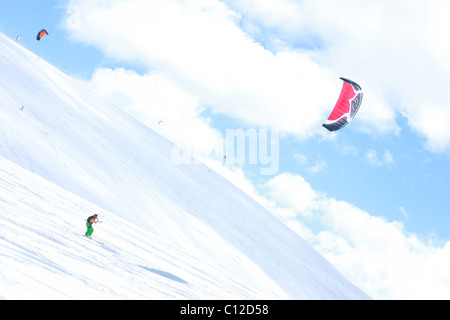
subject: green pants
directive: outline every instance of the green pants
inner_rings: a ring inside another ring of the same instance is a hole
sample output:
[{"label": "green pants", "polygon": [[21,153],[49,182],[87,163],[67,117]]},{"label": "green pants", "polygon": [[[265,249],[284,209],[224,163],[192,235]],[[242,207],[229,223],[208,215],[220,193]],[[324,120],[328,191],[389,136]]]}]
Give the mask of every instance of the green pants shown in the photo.
[{"label": "green pants", "polygon": [[87,236],[91,236],[94,230],[91,223],[87,222],[86,224],[87,230],[85,234]]}]

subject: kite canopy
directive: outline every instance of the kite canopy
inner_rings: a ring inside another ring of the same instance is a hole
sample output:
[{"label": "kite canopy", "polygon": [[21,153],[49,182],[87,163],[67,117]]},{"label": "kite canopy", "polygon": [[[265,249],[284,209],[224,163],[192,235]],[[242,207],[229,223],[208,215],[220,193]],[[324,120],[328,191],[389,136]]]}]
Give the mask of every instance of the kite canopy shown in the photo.
[{"label": "kite canopy", "polygon": [[340,96],[332,112],[329,117],[322,126],[331,131],[336,131],[341,129],[347,125],[354,117],[358,111],[360,107],[362,102],[363,94],[361,87],[356,83],[350,80],[343,78],[339,78],[344,81]]},{"label": "kite canopy", "polygon": [[36,41],[40,41],[41,39],[44,35],[48,35],[48,32],[44,29],[43,29],[40,31],[39,32],[36,39],[38,40]]}]

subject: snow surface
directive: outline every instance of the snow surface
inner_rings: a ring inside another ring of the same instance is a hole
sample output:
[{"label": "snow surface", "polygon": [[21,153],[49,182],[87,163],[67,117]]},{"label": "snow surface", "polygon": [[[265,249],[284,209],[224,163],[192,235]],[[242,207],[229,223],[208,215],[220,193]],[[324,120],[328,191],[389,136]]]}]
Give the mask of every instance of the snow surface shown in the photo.
[{"label": "snow surface", "polygon": [[[0,33],[0,297],[4,299],[369,299],[367,295],[346,279],[322,256],[253,199],[204,164],[178,164],[172,160],[176,146],[129,115],[99,97],[82,83],[72,79]],[[96,225],[92,240],[84,237],[86,218],[95,213],[102,214],[103,222]]]}]

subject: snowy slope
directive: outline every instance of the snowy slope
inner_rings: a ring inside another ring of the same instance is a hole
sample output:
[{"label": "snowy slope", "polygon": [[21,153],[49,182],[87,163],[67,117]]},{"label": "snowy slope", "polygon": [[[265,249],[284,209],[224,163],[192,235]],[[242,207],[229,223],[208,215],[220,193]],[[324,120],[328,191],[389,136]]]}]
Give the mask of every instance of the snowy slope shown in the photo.
[{"label": "snowy slope", "polygon": [[[83,273],[90,263],[84,260],[89,245],[83,237],[78,245],[78,236],[84,227],[83,219],[95,211],[104,212],[108,218],[93,234],[106,240],[105,248],[93,255],[102,255],[104,264],[114,264],[115,272],[136,277],[136,283],[148,283],[141,296],[133,291],[137,286],[124,284],[110,290],[120,298],[151,297],[144,291],[174,298],[229,298],[230,294],[236,298],[329,299],[359,299],[368,297],[347,280],[311,247],[252,199],[206,166],[188,164],[178,165],[172,161],[173,144],[112,105],[103,100],[90,90],[0,34],[0,156],[34,173],[69,192],[54,191],[61,196],[53,202],[47,197],[42,208],[27,196],[11,201],[5,189],[0,194],[1,221],[11,221],[6,214],[17,203],[25,206],[16,213],[29,217],[27,206],[32,206],[41,220],[56,220],[53,226],[64,231],[53,236],[48,234],[48,226],[29,218],[28,223],[18,224],[11,222],[1,225],[2,229],[18,228],[32,234],[21,248],[19,233],[14,244],[6,242],[12,260],[17,247],[39,257],[10,267],[8,260],[1,264],[0,296],[10,298],[7,292],[2,292],[2,283],[14,283],[21,271],[20,266],[34,268],[36,272],[57,266],[69,259],[80,261],[80,270],[58,269],[67,276],[61,279],[61,286],[67,281],[81,281],[80,287],[90,285],[85,276],[70,276]],[[168,287],[159,288],[156,280],[158,273],[147,270],[161,270],[181,279],[171,293]],[[44,199],[41,194],[48,186],[41,180],[35,183],[36,189],[31,190],[26,183],[16,182],[24,193]],[[47,296],[33,286],[38,282],[46,284],[47,280],[33,279],[23,289],[31,297]],[[153,253],[173,262],[174,273],[152,263]],[[178,289],[179,285],[193,278],[198,277],[203,279],[196,290]],[[125,265],[126,258],[136,259],[137,268]],[[153,280],[141,281],[139,273],[150,274]],[[40,237],[46,238],[44,246],[31,240]],[[5,175],[20,179],[23,171],[17,176],[6,171]],[[57,292],[72,297],[60,287]],[[57,218],[66,219],[61,226]],[[71,208],[65,217],[65,206]],[[6,256],[1,249],[0,256],[3,260]],[[222,288],[229,281],[228,290]],[[105,283],[100,283],[96,294]],[[215,272],[219,280],[213,280]],[[15,173],[19,169],[10,167]]]},{"label": "snowy slope", "polygon": [[[96,206],[80,198],[0,157],[0,295],[9,299],[33,299],[42,297],[56,299],[207,299],[236,298],[247,299],[255,296],[272,297],[283,293],[273,285],[273,292],[258,292],[234,280],[232,276],[212,265],[207,264],[165,243],[149,233],[110,213],[105,212]],[[88,214],[92,214],[103,211],[102,223],[95,226],[95,239],[91,240],[80,235],[84,233],[83,222]]]}]

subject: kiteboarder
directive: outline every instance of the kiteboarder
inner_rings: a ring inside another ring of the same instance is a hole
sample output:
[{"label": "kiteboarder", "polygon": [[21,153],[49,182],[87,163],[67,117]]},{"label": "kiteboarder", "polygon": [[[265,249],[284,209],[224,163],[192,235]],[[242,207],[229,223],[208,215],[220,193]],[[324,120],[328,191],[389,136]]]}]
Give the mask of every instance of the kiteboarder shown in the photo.
[{"label": "kiteboarder", "polygon": [[94,223],[98,223],[98,216],[99,215],[95,214],[94,215],[87,218],[86,223],[87,230],[85,234],[85,236],[91,238],[91,236],[94,230],[92,226]]}]

